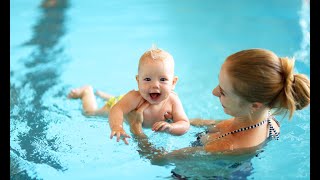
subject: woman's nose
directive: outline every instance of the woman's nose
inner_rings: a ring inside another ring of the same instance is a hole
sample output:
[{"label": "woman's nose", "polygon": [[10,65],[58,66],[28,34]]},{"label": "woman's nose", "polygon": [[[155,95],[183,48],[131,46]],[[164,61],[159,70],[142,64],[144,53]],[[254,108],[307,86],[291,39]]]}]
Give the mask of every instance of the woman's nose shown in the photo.
[{"label": "woman's nose", "polygon": [[220,97],[219,87],[218,86],[214,88],[212,92],[213,95],[219,97]]}]

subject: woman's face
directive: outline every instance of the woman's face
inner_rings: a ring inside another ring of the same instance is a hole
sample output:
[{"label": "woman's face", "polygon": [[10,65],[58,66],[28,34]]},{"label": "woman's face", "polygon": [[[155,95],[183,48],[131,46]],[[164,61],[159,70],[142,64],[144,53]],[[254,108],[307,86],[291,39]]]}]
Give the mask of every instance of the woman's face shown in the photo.
[{"label": "woman's face", "polygon": [[221,70],[219,76],[219,85],[213,89],[212,94],[218,97],[219,97],[220,101],[225,113],[227,114],[235,117],[244,115],[250,112],[249,103],[244,100],[233,92],[233,88],[231,82],[231,80],[226,69],[227,64],[225,63],[221,66]]}]

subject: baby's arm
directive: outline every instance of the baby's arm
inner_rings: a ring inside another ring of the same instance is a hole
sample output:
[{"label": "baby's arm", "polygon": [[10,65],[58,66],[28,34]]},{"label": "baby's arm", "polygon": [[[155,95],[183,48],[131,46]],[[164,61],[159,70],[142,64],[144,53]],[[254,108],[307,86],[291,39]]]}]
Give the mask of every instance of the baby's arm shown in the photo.
[{"label": "baby's arm", "polygon": [[137,106],[142,97],[140,95],[137,91],[132,90],[125,95],[124,94],[123,98],[112,107],[109,114],[109,123],[111,130],[110,138],[111,140],[113,136],[117,136],[117,142],[119,142],[121,136],[122,136],[125,143],[128,144],[126,138],[130,138],[130,136],[126,134],[126,133],[123,128],[123,121],[124,115],[135,109]]},{"label": "baby's arm", "polygon": [[190,126],[190,123],[188,118],[184,110],[181,102],[177,95],[174,95],[172,100],[172,117],[173,123],[169,124],[171,125],[168,130],[171,134],[177,135],[181,135],[187,132]]}]

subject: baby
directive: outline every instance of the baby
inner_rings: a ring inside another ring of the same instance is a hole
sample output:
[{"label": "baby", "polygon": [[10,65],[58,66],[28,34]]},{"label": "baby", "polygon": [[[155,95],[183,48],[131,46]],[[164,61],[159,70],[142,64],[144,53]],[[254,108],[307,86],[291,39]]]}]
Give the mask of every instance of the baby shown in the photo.
[{"label": "baby", "polygon": [[[131,137],[123,130],[123,122],[124,116],[126,119],[131,112],[137,110],[140,106],[145,106],[143,114],[143,121],[142,126],[152,128],[153,131],[165,131],[174,135],[182,135],[188,131],[190,124],[188,118],[185,113],[181,102],[177,94],[173,91],[179,77],[174,76],[174,59],[169,53],[161,49],[153,47],[142,55],[139,62],[138,71],[136,78],[138,85],[138,91],[132,90],[124,95],[114,97],[98,90],[96,93],[99,97],[109,100],[102,108],[98,109],[94,93],[91,86],[86,86],[72,90],[67,97],[72,98],[81,98],[82,100],[83,108],[86,115],[108,115],[111,132],[110,138],[117,135],[117,141],[119,141],[121,136],[124,142],[128,144],[127,138]],[[167,122],[165,115],[169,113],[173,121],[172,123]]]}]

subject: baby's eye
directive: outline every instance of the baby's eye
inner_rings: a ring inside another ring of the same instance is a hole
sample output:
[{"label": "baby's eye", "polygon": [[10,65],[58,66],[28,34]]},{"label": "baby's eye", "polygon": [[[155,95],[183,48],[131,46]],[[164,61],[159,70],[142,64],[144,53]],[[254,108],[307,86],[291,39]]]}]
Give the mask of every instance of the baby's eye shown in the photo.
[{"label": "baby's eye", "polygon": [[160,78],[160,81],[167,81],[169,79],[165,78]]},{"label": "baby's eye", "polygon": [[144,81],[151,81],[151,78],[144,78]]}]

